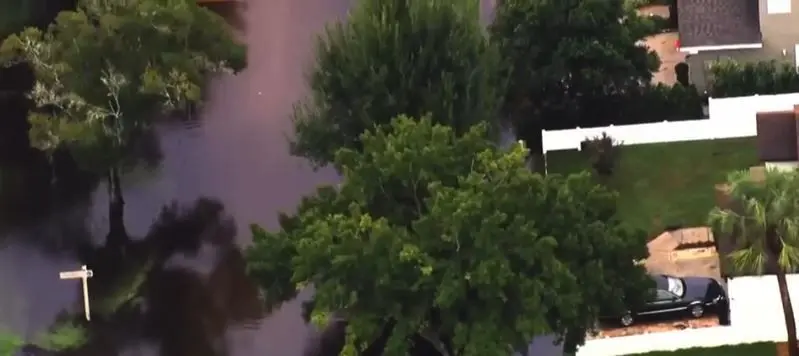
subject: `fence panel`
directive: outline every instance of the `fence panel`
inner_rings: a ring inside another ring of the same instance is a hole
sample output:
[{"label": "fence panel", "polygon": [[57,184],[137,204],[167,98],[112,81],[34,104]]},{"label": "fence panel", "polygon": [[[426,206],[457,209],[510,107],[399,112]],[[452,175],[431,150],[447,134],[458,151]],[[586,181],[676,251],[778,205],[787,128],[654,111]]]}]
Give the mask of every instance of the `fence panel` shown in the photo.
[{"label": "fence panel", "polygon": [[599,136],[605,133],[625,145],[703,140],[748,137],[755,136],[757,132],[755,121],[736,121],[724,122],[705,119],[697,120],[653,123],[592,128],[580,128],[565,130],[544,131],[542,135],[544,152],[559,150],[566,150],[579,149],[581,144],[584,140]]},{"label": "fence panel", "polygon": [[592,128],[580,128],[564,130],[543,131],[543,145],[544,153],[550,151],[579,149],[581,142],[589,138],[600,136],[604,132],[627,145],[731,138],[750,137],[757,135],[755,115],[760,112],[786,111],[793,110],[794,106],[799,104],[799,93],[774,95],[760,95],[745,97],[710,99],[708,105],[709,119],[653,123]]}]

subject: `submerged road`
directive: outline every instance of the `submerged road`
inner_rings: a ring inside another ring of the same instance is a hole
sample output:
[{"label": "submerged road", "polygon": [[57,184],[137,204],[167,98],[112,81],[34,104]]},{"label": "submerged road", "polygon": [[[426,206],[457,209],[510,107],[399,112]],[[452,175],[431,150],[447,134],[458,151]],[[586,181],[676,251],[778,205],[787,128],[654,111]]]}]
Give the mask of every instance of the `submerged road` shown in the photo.
[{"label": "submerged road", "polygon": [[[161,130],[162,161],[158,170],[132,173],[123,178],[126,207],[125,221],[131,236],[145,236],[164,204],[174,201],[189,203],[202,196],[213,197],[223,203],[227,213],[234,218],[238,231],[234,238],[236,246],[246,246],[251,238],[247,226],[254,222],[275,229],[277,212],[294,210],[300,198],[321,184],[336,183],[337,177],[331,170],[313,171],[300,159],[289,156],[287,141],[293,127],[289,119],[293,104],[307,93],[303,76],[312,61],[312,42],[326,22],[345,16],[351,0],[249,0],[246,10],[241,11],[242,37],[249,47],[249,67],[238,76],[219,78],[212,83],[208,101],[197,124],[166,127]],[[300,302],[289,302],[277,311],[268,314],[258,309],[256,292],[245,276],[240,256],[205,245],[196,256],[174,256],[166,268],[188,273],[173,273],[151,287],[156,289],[142,307],[163,310],[166,327],[153,337],[121,341],[118,336],[106,336],[84,355],[194,356],[301,356],[311,333],[300,317]],[[60,312],[82,313],[78,285],[57,280],[58,272],[79,266],[81,261],[69,253],[52,252],[83,236],[72,236],[63,226],[82,225],[81,210],[65,213],[38,227],[5,232],[0,238],[0,280],[4,287],[0,297],[0,323],[29,338],[50,326]],[[88,207],[88,227],[95,242],[100,246],[107,230],[107,198],[101,186],[94,194]],[[536,342],[531,356],[548,356],[561,354],[546,339]],[[493,0],[484,0],[482,4],[487,18]],[[119,320],[122,329],[135,327]],[[60,242],[37,244],[44,240]],[[104,272],[96,269],[98,278]]]}]

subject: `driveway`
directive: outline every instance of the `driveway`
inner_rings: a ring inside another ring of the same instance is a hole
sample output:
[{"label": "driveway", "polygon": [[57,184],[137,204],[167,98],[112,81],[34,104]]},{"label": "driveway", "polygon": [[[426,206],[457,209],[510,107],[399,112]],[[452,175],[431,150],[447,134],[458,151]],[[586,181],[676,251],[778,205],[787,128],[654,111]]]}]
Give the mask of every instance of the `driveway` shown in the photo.
[{"label": "driveway", "polygon": [[[652,82],[655,84],[660,83],[667,85],[672,85],[677,83],[674,69],[675,65],[685,60],[685,54],[676,49],[679,38],[678,32],[666,32],[644,39],[646,46],[657,53],[661,61],[661,65],[658,71],[654,74]],[[657,16],[669,18],[668,6],[647,6],[638,10],[639,14],[643,16]]]}]

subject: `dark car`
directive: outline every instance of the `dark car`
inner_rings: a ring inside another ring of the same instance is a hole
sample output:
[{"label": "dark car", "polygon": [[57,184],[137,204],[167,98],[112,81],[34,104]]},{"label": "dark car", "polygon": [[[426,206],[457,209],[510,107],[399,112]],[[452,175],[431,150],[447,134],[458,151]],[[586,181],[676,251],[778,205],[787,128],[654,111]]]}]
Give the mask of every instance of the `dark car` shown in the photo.
[{"label": "dark car", "polygon": [[642,316],[671,313],[688,315],[695,318],[700,318],[710,309],[719,308],[718,312],[726,312],[728,300],[723,287],[714,278],[698,277],[677,277],[665,275],[653,275],[656,286],[652,300],[637,310],[631,310],[617,319],[622,326],[631,326],[637,318]]}]

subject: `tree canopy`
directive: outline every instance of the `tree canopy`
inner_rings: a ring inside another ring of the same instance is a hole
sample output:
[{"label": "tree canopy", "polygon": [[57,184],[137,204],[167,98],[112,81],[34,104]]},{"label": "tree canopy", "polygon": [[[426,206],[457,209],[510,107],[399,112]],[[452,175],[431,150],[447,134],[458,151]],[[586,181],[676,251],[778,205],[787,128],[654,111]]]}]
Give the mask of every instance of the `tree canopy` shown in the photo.
[{"label": "tree canopy", "polygon": [[294,153],[307,158],[319,166],[331,163],[335,152],[342,147],[360,149],[359,135],[377,125],[385,125],[398,115],[405,114],[415,118],[429,114],[437,122],[446,124],[463,133],[475,123],[497,121],[503,82],[497,75],[499,59],[487,39],[480,21],[478,2],[467,0],[433,0],[425,1],[387,0],[381,1],[363,0],[358,2],[346,21],[329,27],[316,46],[316,60],[309,75],[310,97],[298,104],[294,116],[296,136],[292,146]]},{"label": "tree canopy", "polygon": [[6,39],[0,48],[0,60],[8,65],[21,61],[28,62],[35,72],[36,82],[31,94],[37,108],[29,114],[31,144],[47,152],[63,146],[81,154],[91,147],[92,158],[102,166],[119,159],[122,152],[135,136],[158,116],[160,110],[179,109],[201,100],[201,88],[208,73],[240,70],[244,65],[245,49],[235,42],[231,31],[222,18],[198,6],[194,0],[157,1],[153,0],[131,1],[84,0],[74,11],[63,11],[45,31],[31,27]]},{"label": "tree canopy", "polygon": [[344,177],[340,186],[322,188],[302,202],[296,215],[281,217],[281,230],[274,233],[253,225],[254,243],[246,252],[250,273],[260,285],[270,304],[291,299],[301,287],[311,284],[316,288],[311,319],[324,326],[337,311],[347,319],[345,355],[365,355],[385,345],[385,355],[406,355],[408,340],[426,344],[442,355],[507,355],[512,347],[525,347],[534,336],[553,332],[573,337],[569,340],[578,344],[597,319],[600,307],[621,312],[621,302],[638,303],[646,299],[646,272],[632,262],[647,256],[643,237],[623,229],[615,217],[615,194],[596,184],[588,174],[565,177],[554,175],[543,177],[525,167],[526,150],[520,144],[505,152],[486,136],[486,125],[479,125],[459,135],[450,127],[434,124],[431,118],[416,119],[402,116],[387,125],[361,134],[362,149],[344,148],[337,151],[334,164]]},{"label": "tree canopy", "polygon": [[491,39],[507,63],[508,90],[505,96],[505,113],[513,120],[518,136],[528,142],[533,154],[541,154],[541,129],[559,129],[619,124],[618,119],[622,107],[634,101],[625,99],[641,92],[651,80],[653,71],[658,69],[659,61],[655,53],[637,42],[656,32],[658,27],[654,21],[639,17],[631,7],[626,5],[627,0],[505,0],[498,3],[494,21],[490,27]]},{"label": "tree canopy", "polygon": [[728,239],[731,234],[735,243],[735,251],[727,256],[738,270],[760,274],[766,272],[776,274],[787,329],[789,354],[793,356],[799,356],[796,334],[796,323],[785,274],[799,270],[799,170],[783,171],[768,169],[763,179],[752,177],[748,171],[734,172],[728,176],[726,190],[729,196],[730,206],[714,208],[709,215],[709,222],[715,229],[718,235]]}]

